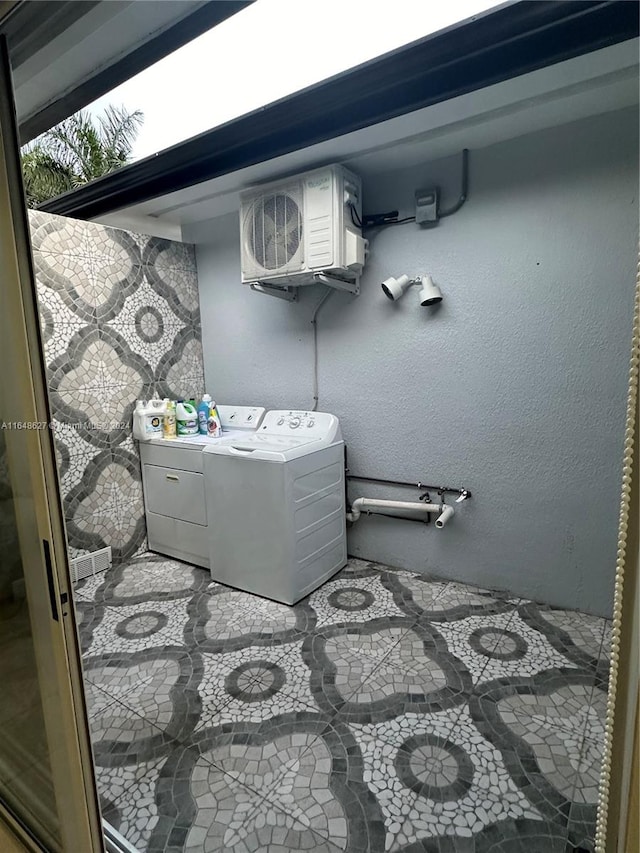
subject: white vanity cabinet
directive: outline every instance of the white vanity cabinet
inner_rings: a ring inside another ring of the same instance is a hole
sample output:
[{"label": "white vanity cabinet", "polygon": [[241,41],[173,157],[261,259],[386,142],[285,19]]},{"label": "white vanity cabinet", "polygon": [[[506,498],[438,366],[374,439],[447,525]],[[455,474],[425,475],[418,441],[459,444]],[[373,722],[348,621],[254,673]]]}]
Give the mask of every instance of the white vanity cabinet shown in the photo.
[{"label": "white vanity cabinet", "polygon": [[171,446],[171,442],[157,443],[153,441],[139,444],[140,450],[148,540],[150,550],[171,556],[209,569],[208,522],[202,460],[202,446]]}]

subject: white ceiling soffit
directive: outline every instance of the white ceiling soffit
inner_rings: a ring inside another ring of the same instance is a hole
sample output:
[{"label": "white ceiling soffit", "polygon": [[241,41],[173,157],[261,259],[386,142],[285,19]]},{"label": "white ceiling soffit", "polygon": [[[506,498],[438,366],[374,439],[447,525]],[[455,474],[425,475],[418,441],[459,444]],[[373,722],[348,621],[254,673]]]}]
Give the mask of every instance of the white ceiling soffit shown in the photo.
[{"label": "white ceiling soffit", "polygon": [[101,223],[144,230],[159,236],[179,236],[181,227],[239,210],[239,193],[243,188],[335,161],[348,165],[365,178],[377,173],[435,160],[458,152],[463,148],[476,149],[541,129],[638,104],[638,40],[634,39],[536,71],[316,145],[97,218]]},{"label": "white ceiling soffit", "polygon": [[[134,52],[144,47],[152,54],[151,62],[180,45],[173,42],[173,35],[162,49],[156,39],[183,21],[182,32],[187,27],[186,20],[196,13],[208,19],[217,15],[221,20],[243,5],[225,0],[130,0],[74,0],[70,2],[27,0],[9,14],[0,28],[7,36],[13,70],[16,105],[23,143],[93,100],[105,91],[94,92],[81,103],[77,102],[78,92],[90,88],[101,75],[105,75],[107,90],[116,84],[108,85],[108,71],[119,63],[126,62]],[[141,68],[133,67],[129,72],[134,75]],[[209,27],[203,23],[201,30]]]}]

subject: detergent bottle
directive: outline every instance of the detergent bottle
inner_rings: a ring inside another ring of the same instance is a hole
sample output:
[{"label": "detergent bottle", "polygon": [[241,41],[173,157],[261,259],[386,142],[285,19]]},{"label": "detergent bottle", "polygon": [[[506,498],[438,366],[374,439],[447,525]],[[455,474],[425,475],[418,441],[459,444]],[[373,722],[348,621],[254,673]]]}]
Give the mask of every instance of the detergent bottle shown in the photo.
[{"label": "detergent bottle", "polygon": [[134,437],[139,440],[143,441],[161,437],[163,430],[163,420],[165,409],[164,401],[157,399],[152,399],[147,402],[142,400],[138,400],[134,411],[133,428]]},{"label": "detergent bottle", "polygon": [[166,397],[163,402],[164,408],[163,435],[164,439],[175,439],[177,434],[176,431],[176,403]]},{"label": "detergent bottle", "polygon": [[178,436],[185,436],[196,435],[198,432],[198,417],[195,407],[190,403],[183,400],[178,400],[176,408],[176,424]]},{"label": "detergent bottle", "polygon": [[143,416],[145,401],[141,400],[137,400],[133,415],[133,435],[136,440],[146,440]]},{"label": "detergent bottle", "polygon": [[204,394],[201,402],[197,409],[198,419],[198,425],[199,433],[203,435],[208,435],[208,426],[207,426],[210,413],[212,399],[210,395]]}]

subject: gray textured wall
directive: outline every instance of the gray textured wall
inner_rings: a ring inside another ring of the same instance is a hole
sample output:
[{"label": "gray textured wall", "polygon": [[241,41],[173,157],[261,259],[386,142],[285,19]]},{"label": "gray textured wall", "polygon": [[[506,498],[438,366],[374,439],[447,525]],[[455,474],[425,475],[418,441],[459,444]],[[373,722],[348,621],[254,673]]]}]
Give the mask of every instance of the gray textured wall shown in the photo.
[{"label": "gray textured wall", "polygon": [[[421,231],[413,224],[388,228],[374,235],[360,298],[337,292],[322,310],[319,322],[320,407],[340,416],[354,474],[469,486],[474,495],[443,531],[413,523],[372,517],[362,519],[350,532],[349,553],[466,582],[500,588],[557,605],[608,615],[611,602],[637,235],[637,112],[628,109],[520,138],[471,153],[470,199],[464,208],[433,231]],[[184,236],[197,244],[206,385],[219,401],[307,409],[311,404],[311,313],[322,289],[304,289],[300,303],[292,304],[255,294],[240,285],[238,228],[235,214],[195,227]],[[411,210],[414,190],[436,180],[455,187],[454,159],[382,175],[364,174],[365,210]],[[419,309],[416,292],[391,305],[378,285],[388,274],[431,272],[446,296],[437,310]],[[351,495],[415,498],[417,493],[352,485]]]}]

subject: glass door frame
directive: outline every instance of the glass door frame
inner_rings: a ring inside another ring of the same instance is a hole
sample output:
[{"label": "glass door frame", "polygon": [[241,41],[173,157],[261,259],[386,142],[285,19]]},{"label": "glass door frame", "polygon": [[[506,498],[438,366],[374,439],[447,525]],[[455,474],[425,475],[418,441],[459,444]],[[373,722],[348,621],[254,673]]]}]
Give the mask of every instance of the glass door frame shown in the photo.
[{"label": "glass door frame", "polygon": [[[101,853],[104,849],[81,667],[81,656],[71,594],[71,584],[52,430],[48,428],[24,430],[19,443],[6,440],[27,598],[45,720],[46,733],[63,850],[73,853]],[[29,424],[50,424],[44,357],[39,324],[28,221],[22,182],[17,125],[6,38],[0,36],[0,257],[2,261],[3,300],[10,317],[9,338],[3,342],[15,393],[11,397],[11,420]],[[5,804],[0,802],[0,817],[30,850],[43,849],[28,828]]]}]

